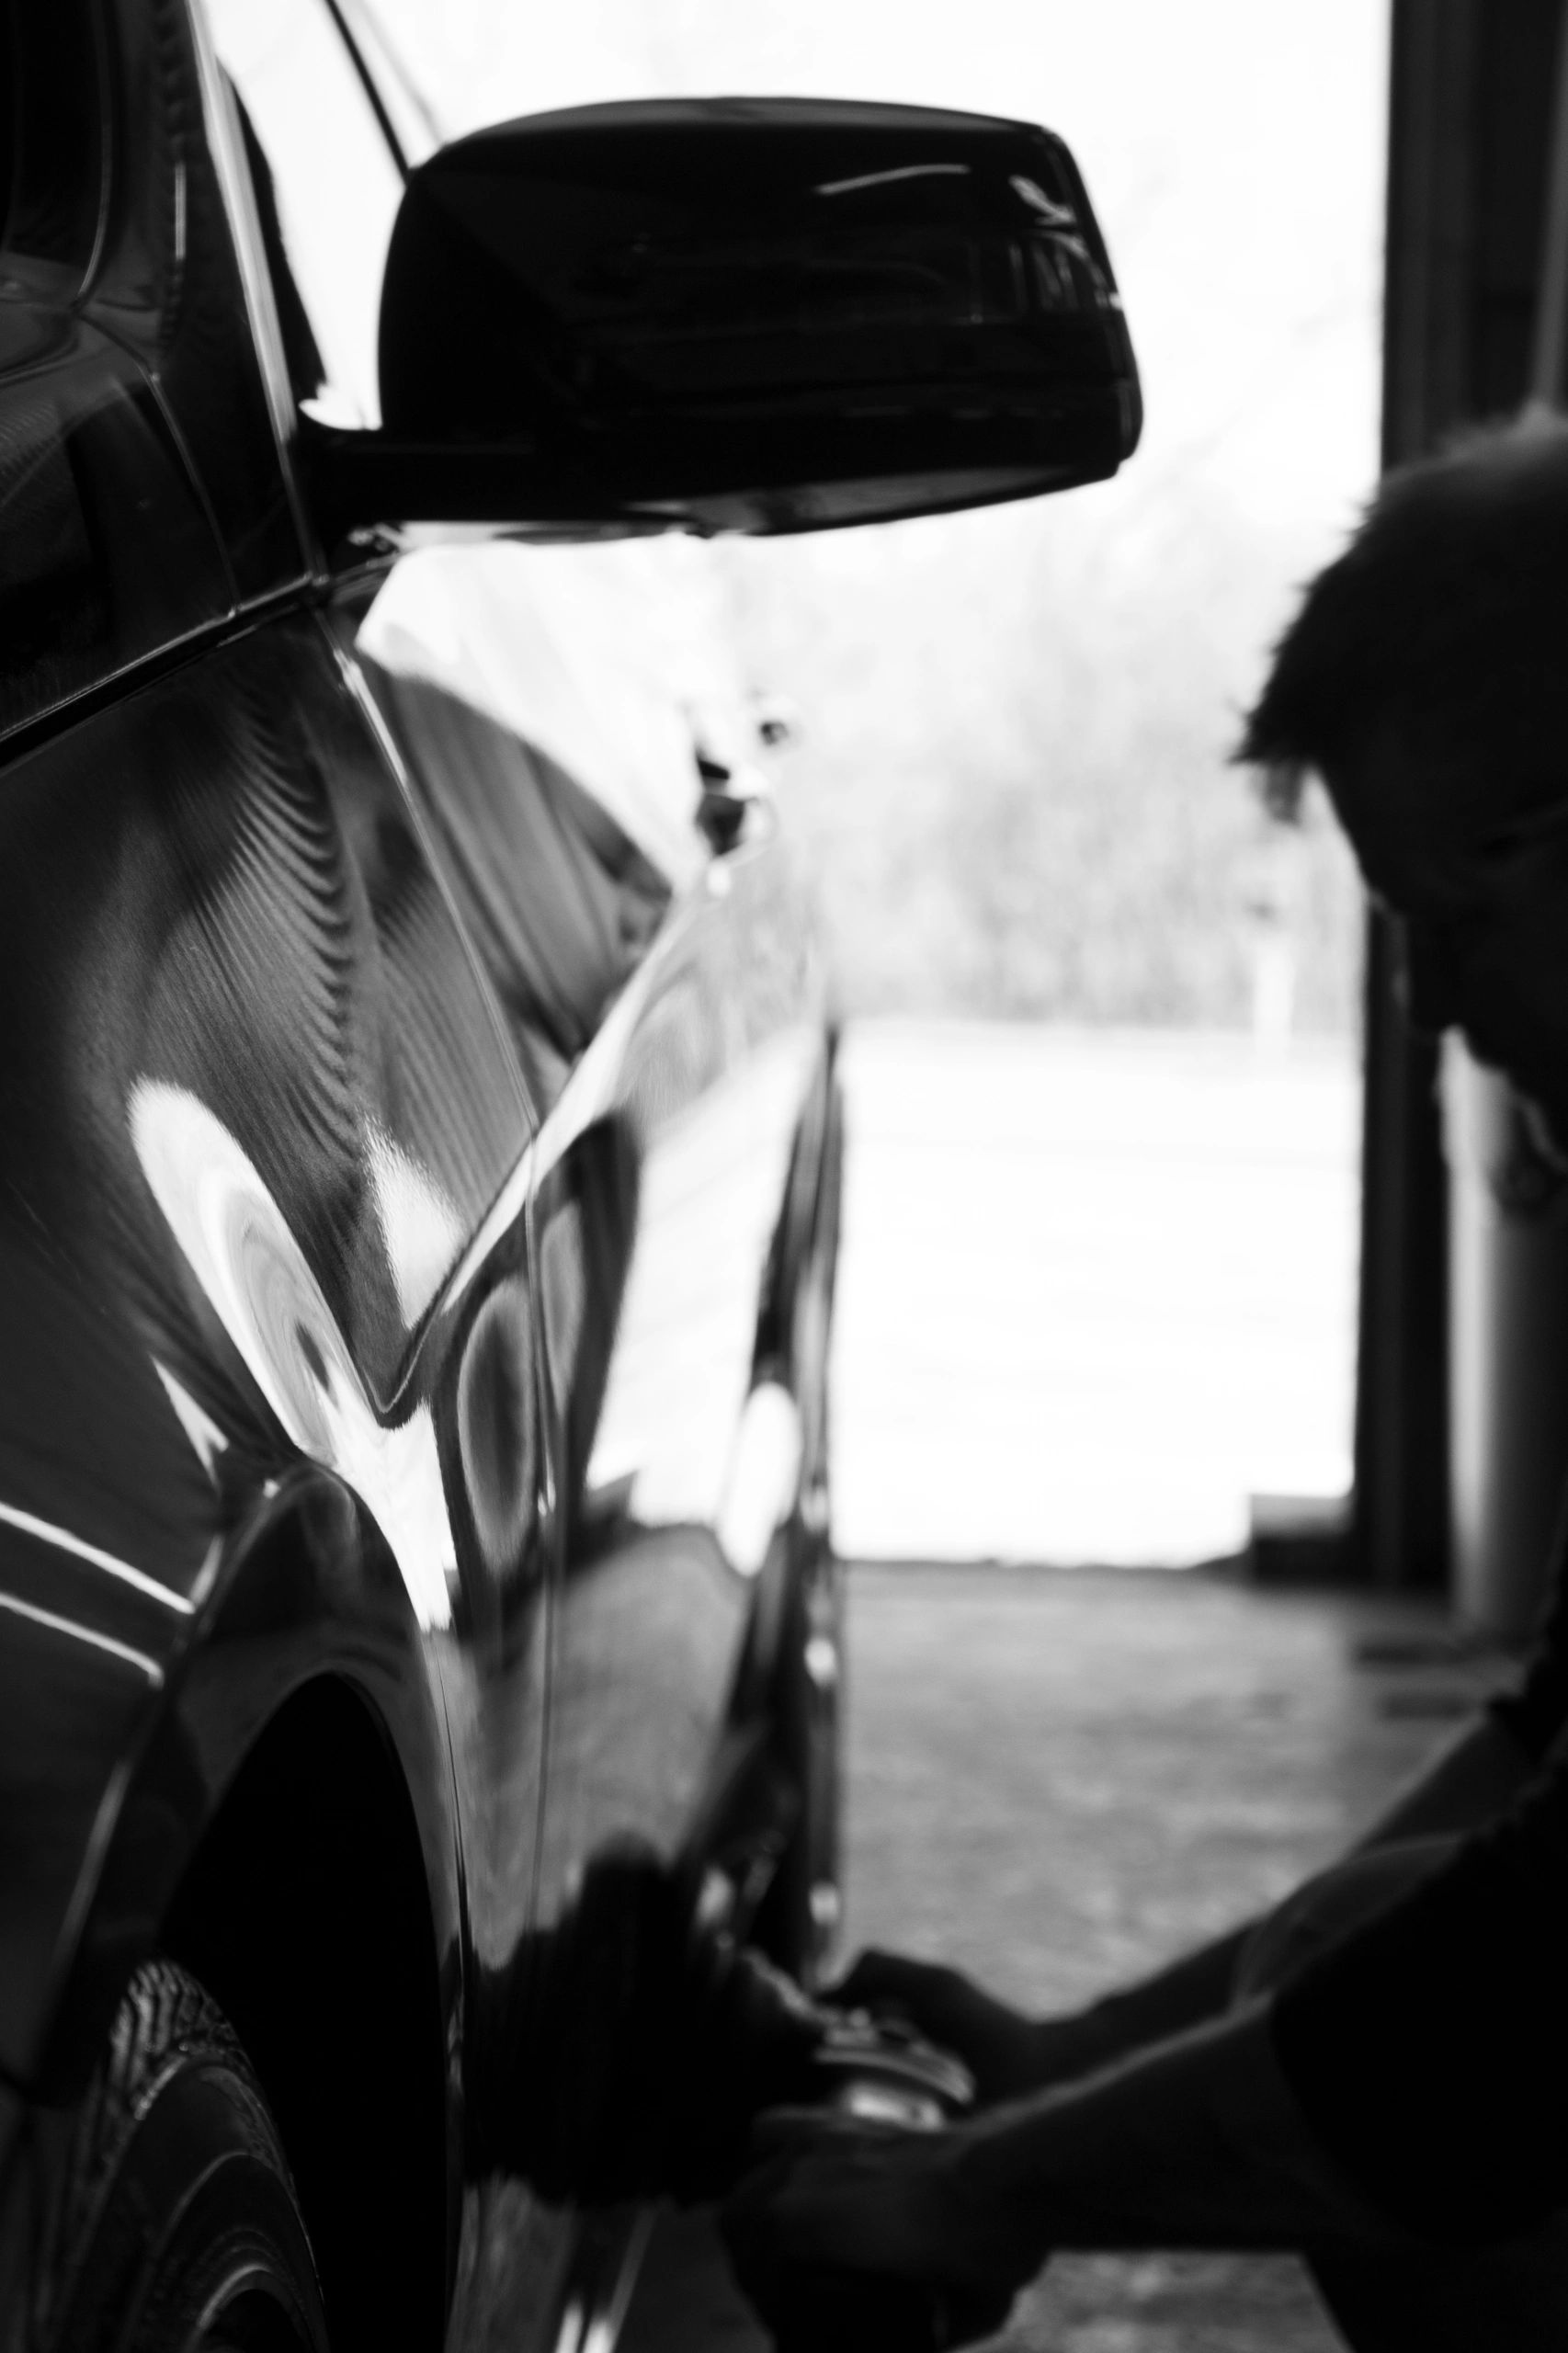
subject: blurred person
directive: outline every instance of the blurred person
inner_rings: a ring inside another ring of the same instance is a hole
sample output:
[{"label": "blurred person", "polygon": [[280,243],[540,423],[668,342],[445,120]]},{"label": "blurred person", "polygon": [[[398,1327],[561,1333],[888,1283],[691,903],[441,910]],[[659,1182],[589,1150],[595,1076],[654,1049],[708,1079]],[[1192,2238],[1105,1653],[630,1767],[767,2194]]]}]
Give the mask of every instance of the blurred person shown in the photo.
[{"label": "blurred person", "polygon": [[[1335,2318],[1358,2353],[1545,2353],[1568,2347],[1568,1546],[1563,1546],[1540,1643],[1519,1685],[1463,1732],[1348,1855],[1272,1913],[1073,2016],[1030,2019],[949,1970],[895,1954],[863,1954],[834,1998],[900,2014],[970,2063],[981,2098],[972,2119],[926,2134],[785,2112],[764,2120],[724,2223],[741,2279],[765,2288],[788,2269],[876,2274],[960,2295],[1006,2295],[1037,2273],[1054,2247],[1290,2249],[1303,2255]],[[1313,582],[1278,648],[1237,756],[1263,767],[1270,805],[1291,814],[1310,771],[1321,776],[1373,891],[1403,936],[1406,1006],[1420,1028],[1461,1028],[1478,1059],[1506,1070],[1529,1103],[1544,1148],[1568,1161],[1568,426],[1539,419],[1488,433],[1388,479],[1346,552]]]}]

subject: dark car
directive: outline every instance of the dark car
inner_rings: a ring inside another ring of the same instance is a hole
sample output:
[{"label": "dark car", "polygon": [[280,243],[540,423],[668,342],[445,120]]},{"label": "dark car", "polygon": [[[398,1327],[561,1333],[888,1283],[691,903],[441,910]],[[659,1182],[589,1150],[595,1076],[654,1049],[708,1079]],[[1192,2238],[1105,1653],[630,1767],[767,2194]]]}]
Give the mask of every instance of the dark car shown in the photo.
[{"label": "dark car", "polygon": [[842,1137],[823,984],[744,711],[676,620],[683,549],[650,533],[794,529],[1021,494],[1111,472],[1137,438],[1137,385],[1105,254],[1065,150],[1028,127],[906,109],[756,100],[583,109],[437,147],[367,18],[329,0],[8,0],[0,19],[0,2341],[9,2347],[608,2346],[647,2197],[681,2180],[668,2130],[707,2063],[681,1968],[746,1937],[809,1977],[835,1922],[837,1593],[828,1530],[825,1383]]}]

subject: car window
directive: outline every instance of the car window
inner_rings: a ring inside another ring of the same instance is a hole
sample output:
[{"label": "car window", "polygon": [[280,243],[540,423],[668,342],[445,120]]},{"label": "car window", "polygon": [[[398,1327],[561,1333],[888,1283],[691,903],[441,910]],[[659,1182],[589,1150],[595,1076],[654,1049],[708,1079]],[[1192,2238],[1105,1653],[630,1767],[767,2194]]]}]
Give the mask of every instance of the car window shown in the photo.
[{"label": "car window", "polygon": [[[277,287],[296,396],[329,423],[374,427],[380,421],[376,350],[381,278],[403,184],[399,168],[341,36],[322,0],[206,0],[219,59],[238,97],[261,211],[274,206],[281,248],[292,283]],[[310,334],[289,333],[292,313],[301,306]]]},{"label": "car window", "polygon": [[23,726],[231,610],[233,585],[165,412],[136,358],[93,315],[109,213],[104,27],[90,9],[67,0],[57,10],[6,8],[0,110],[6,116],[10,169],[0,248],[0,733]]},{"label": "car window", "polygon": [[[95,244],[79,312],[117,347],[140,364],[175,432],[222,539],[240,601],[272,596],[302,575],[303,555],[289,496],[280,446],[281,404],[274,405],[254,338],[245,282],[254,235],[232,135],[218,72],[184,8],[159,10],[155,42],[145,0],[93,0],[91,30],[105,51],[112,106],[89,142],[75,134],[89,186],[97,187]],[[78,41],[69,83],[79,95],[93,50]],[[52,6],[12,9],[18,20],[52,20]],[[28,135],[51,114],[23,100]],[[85,198],[71,209],[85,218]],[[66,0],[62,21],[78,4]]]},{"label": "car window", "polygon": [[0,249],[6,290],[69,297],[79,291],[97,254],[106,191],[104,164],[107,151],[103,44],[86,0],[56,0],[49,8],[0,8]]}]

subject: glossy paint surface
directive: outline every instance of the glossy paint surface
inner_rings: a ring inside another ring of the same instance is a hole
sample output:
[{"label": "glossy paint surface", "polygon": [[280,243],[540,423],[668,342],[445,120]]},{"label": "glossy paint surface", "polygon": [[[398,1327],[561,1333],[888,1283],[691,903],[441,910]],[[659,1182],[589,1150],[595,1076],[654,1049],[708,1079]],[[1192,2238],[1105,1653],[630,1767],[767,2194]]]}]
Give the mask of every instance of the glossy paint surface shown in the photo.
[{"label": "glossy paint surface", "polygon": [[102,17],[82,0],[62,0],[61,9],[19,15],[7,70],[16,79],[17,136],[12,198],[0,228],[0,605],[6,654],[0,671],[0,735],[303,575],[305,567],[250,336],[242,273],[202,125],[205,89],[189,22],[178,8],[124,5]]},{"label": "glossy paint surface", "polygon": [[[821,991],[773,813],[758,800],[722,857],[704,835],[691,719],[637,628],[638,602],[550,552],[455,547],[325,578],[289,520],[288,457],[267,422],[288,372],[242,282],[278,267],[254,202],[233,209],[242,126],[219,107],[183,14],[127,5],[110,28],[130,93],[154,62],[167,86],[134,101],[91,295],[0,286],[0,589],[34,633],[8,640],[0,694],[22,732],[0,769],[0,2079],[30,2098],[0,2118],[20,2136],[3,2196],[47,2200],[62,2130],[129,1968],[186,1915],[233,1793],[306,1685],[338,1684],[364,1704],[415,1828],[422,1927],[442,2006],[450,2342],[553,2343],[563,2309],[611,2289],[624,2232],[574,2211],[572,2165],[603,2153],[540,2143],[537,2178],[496,2177],[494,2108],[559,2049],[613,2029],[615,1995],[544,1972],[602,1859],[633,1851],[699,1885],[715,1834],[715,1790],[762,1706],[820,1433],[821,1347],[795,1348],[795,1324],[826,1311],[815,1208],[827,1178]],[[496,2018],[526,2020],[504,2086],[474,2058]],[[324,1818],[343,1802],[328,1770],[309,1802]]]},{"label": "glossy paint surface", "polygon": [[108,0],[103,34],[111,63],[111,160],[102,244],[84,304],[94,324],[138,359],[178,438],[223,547],[234,600],[241,608],[304,577],[298,511],[278,462],[275,405],[251,345],[251,325],[270,299],[268,218],[264,201],[244,170],[244,131],[198,24],[183,6],[136,0]]},{"label": "glossy paint surface", "polygon": [[0,371],[10,390],[0,422],[0,612],[6,622],[6,660],[0,679],[0,733],[38,717],[162,646],[224,616],[232,603],[227,568],[168,423],[142,371],[125,353],[86,322],[47,302],[0,303]]},{"label": "glossy paint surface", "polygon": [[[554,599],[550,559],[505,550],[415,558],[388,583],[359,632],[379,701],[544,1121],[528,1154],[529,1249],[484,1255],[512,1196],[493,1211],[449,1312],[460,1358],[453,1426],[473,1536],[462,1611],[442,1654],[464,1833],[472,1955],[500,2000],[529,2017],[528,2052],[542,2081],[560,2041],[613,2038],[617,2021],[543,1972],[597,1870],[631,1850],[680,1867],[722,1763],[764,1554],[798,1500],[800,1445],[745,1449],[744,1434],[796,1129],[821,1080],[822,1048],[805,929],[768,813],[715,866],[701,843],[691,740],[574,575]],[[538,2158],[555,2197],[542,2201],[519,2182],[475,2184],[467,2213],[453,2342],[510,2307],[544,2309],[569,2293],[582,2250],[558,2187],[603,2156],[574,2117],[572,2154],[546,2136]],[[537,1415],[536,1453],[509,1435]],[[745,1509],[724,1513],[739,1469]],[[541,1673],[549,1681],[548,1717],[534,1703]]]},{"label": "glossy paint surface", "polygon": [[[420,1319],[528,1139],[527,1107],[465,949],[374,741],[314,620],[302,616],[250,636],[147,689],[17,766],[5,780],[0,985],[15,1013],[4,1042],[7,1382],[0,1442],[0,1501],[17,1602],[68,1619],[120,1698],[103,1716],[124,1727],[156,1689],[191,1626],[192,1606],[278,1478],[310,1461],[356,1493],[385,1537],[418,1621],[445,1623],[456,1569],[428,1404],[388,1422],[374,1402],[393,1392]],[[25,2069],[28,2028],[18,2017],[6,2058]],[[20,2006],[33,1972],[7,1972],[7,2001]],[[95,1768],[79,1803],[102,1802]]]}]

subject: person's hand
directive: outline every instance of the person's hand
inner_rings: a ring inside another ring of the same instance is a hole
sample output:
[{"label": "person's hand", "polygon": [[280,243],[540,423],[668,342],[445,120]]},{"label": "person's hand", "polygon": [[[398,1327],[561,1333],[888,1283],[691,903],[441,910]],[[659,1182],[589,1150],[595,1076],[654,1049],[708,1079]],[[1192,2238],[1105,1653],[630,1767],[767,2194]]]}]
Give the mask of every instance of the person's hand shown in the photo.
[{"label": "person's hand", "polygon": [[[937,2342],[955,2345],[999,2328],[1017,2290],[1040,2267],[1045,2251],[965,2175],[969,2146],[964,2127],[916,2131],[814,2110],[776,2110],[759,2120],[751,2143],[756,2161],[721,2211],[721,2226],[738,2280],[782,2339],[812,2336],[813,2296],[824,2312],[834,2296],[853,2293],[861,2314],[874,2311],[877,2298],[924,2297],[940,2316]],[[817,2341],[827,2342],[818,2319]]]},{"label": "person's hand", "polygon": [[959,2057],[971,2071],[981,2105],[1024,2096],[1083,2075],[1103,2062],[1104,2052],[1088,2022],[1074,2018],[1034,2020],[990,1995],[957,1969],[869,1948],[858,1955],[844,1978],[820,1996],[834,2007],[858,2009],[910,2026],[931,2042]]}]

